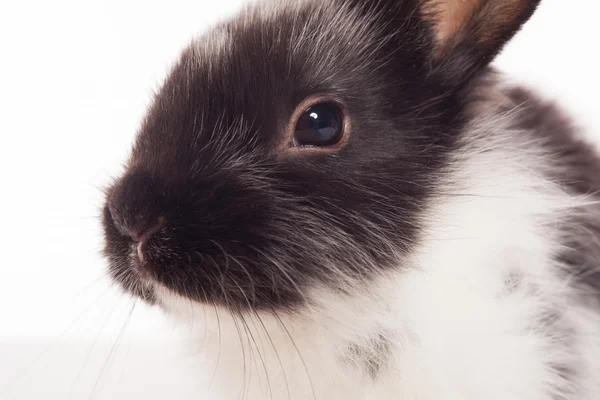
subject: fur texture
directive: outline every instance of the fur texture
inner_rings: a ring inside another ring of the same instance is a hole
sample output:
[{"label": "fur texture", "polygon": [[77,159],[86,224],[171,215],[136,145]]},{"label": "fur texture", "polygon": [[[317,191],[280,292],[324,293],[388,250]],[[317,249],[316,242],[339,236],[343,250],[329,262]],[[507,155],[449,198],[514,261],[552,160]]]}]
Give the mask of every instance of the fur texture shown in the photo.
[{"label": "fur texture", "polygon": [[[306,0],[250,6],[234,19],[222,23],[189,46],[160,90],[141,128],[124,176],[108,189],[104,220],[110,274],[127,290],[155,304],[198,332],[207,387],[223,399],[439,400],[596,400],[600,395],[600,200],[600,162],[557,107],[514,85],[486,65],[535,10],[538,1],[494,1]],[[281,135],[299,103],[316,94],[343,104],[351,121],[346,144],[337,151],[319,154],[281,147]],[[475,7],[450,13],[450,22],[439,11],[455,3]],[[153,235],[135,242],[130,232],[149,226]],[[457,14],[462,23],[448,33],[447,26]]]}]

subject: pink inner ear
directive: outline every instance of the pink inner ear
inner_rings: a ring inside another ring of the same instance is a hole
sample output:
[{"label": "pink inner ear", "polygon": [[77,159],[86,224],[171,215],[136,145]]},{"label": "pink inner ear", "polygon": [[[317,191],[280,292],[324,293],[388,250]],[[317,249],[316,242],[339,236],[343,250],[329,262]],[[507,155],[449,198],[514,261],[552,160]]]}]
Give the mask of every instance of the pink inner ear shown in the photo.
[{"label": "pink inner ear", "polygon": [[484,0],[424,0],[422,8],[423,13],[428,21],[432,24],[438,47],[443,47],[446,42],[466,24]]},{"label": "pink inner ear", "polygon": [[[495,42],[514,28],[519,16],[531,6],[537,4],[538,0],[422,0],[422,11],[425,21],[430,22],[436,41],[436,56],[439,57],[466,38],[470,39],[474,44],[486,46],[494,46]],[[476,20],[476,24],[471,23]]]}]

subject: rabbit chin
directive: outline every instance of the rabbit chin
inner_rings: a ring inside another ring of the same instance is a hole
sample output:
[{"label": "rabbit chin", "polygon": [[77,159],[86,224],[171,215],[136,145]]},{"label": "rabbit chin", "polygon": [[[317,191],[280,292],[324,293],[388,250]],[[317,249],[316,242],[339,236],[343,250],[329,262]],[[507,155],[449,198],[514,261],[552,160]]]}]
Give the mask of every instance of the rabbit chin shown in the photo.
[{"label": "rabbit chin", "polygon": [[463,147],[439,180],[439,194],[426,208],[421,244],[395,270],[375,278],[368,286],[351,288],[343,295],[316,287],[306,293],[310,306],[293,312],[233,314],[224,309],[194,303],[157,285],[155,294],[167,313],[191,324],[198,331],[197,340],[204,355],[203,374],[207,377],[206,388],[222,399],[317,399],[440,400],[521,399],[552,400],[572,398],[591,399],[600,389],[595,372],[600,371],[600,315],[580,298],[580,291],[557,256],[568,233],[567,216],[586,206],[588,199],[567,194],[546,177],[550,164],[542,153],[528,145],[533,137],[527,132],[510,128],[510,116],[475,119],[462,135]]}]

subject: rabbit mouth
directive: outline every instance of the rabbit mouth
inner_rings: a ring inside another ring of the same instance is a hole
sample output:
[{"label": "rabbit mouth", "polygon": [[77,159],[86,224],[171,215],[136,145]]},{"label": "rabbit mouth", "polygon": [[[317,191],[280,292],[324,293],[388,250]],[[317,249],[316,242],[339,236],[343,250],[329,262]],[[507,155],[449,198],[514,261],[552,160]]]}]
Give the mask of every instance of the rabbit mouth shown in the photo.
[{"label": "rabbit mouth", "polygon": [[153,305],[156,301],[155,294],[155,288],[157,281],[151,274],[152,269],[145,260],[143,248],[143,243],[139,243],[131,242],[129,254],[125,258],[124,266],[118,270],[110,270],[113,280],[121,284],[126,291],[135,296]]},{"label": "rabbit mouth", "polygon": [[137,266],[142,269],[143,265],[146,261],[147,257],[145,255],[148,245],[146,241],[136,242],[132,241],[130,247],[131,245],[131,250],[129,256],[133,264]]},{"label": "rabbit mouth", "polygon": [[117,232],[114,222],[105,208],[104,220],[105,233],[107,237],[104,253],[109,260],[109,266],[108,273],[112,280],[121,286],[126,292],[151,304],[156,303],[155,294],[155,286],[157,281],[152,274],[153,269],[148,263],[148,258],[147,253],[149,249],[149,244],[147,240],[137,242]]},{"label": "rabbit mouth", "polygon": [[125,290],[127,292],[151,304],[156,304],[156,299],[155,292],[157,283],[156,279],[154,279],[149,271],[151,270],[136,254],[129,257],[127,268],[119,271],[115,271],[111,273],[113,280],[119,283]]}]

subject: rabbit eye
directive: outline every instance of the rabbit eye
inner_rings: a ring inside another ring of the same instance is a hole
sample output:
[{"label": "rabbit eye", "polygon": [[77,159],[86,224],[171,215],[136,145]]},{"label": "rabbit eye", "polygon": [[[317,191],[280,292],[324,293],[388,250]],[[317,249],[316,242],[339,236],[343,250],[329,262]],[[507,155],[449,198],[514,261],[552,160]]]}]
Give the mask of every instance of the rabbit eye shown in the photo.
[{"label": "rabbit eye", "polygon": [[294,134],[294,142],[296,146],[330,146],[339,143],[343,136],[344,132],[343,113],[337,105],[330,103],[318,103],[311,106],[299,117],[296,123]]}]

